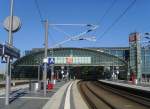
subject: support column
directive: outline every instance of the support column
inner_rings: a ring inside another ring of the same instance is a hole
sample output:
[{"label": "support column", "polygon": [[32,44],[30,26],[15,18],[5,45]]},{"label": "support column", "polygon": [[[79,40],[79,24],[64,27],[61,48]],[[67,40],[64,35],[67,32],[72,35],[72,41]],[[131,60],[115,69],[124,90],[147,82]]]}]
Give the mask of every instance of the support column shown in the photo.
[{"label": "support column", "polygon": [[[46,96],[47,92],[47,62],[44,62],[44,68],[43,75],[43,79],[44,85],[43,83],[44,87],[43,85],[44,91],[44,96]],[[46,20],[45,23],[45,49],[44,58],[46,61],[47,57],[48,43],[48,20]]]}]

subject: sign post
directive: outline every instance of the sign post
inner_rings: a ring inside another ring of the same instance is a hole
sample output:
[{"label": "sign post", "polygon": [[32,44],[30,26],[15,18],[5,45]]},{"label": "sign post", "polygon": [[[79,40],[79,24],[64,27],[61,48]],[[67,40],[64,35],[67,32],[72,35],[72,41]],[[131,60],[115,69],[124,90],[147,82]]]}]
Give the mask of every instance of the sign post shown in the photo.
[{"label": "sign post", "polygon": [[54,70],[55,58],[51,57],[49,57],[48,60],[48,64],[52,65],[51,66],[51,83],[55,83],[54,74]]},{"label": "sign post", "polygon": [[3,49],[1,50],[0,49],[0,54],[1,52],[2,51],[2,54],[1,55],[7,56],[6,63],[7,61],[6,66],[6,84],[5,82],[6,88],[5,101],[5,105],[8,105],[9,103],[9,93],[11,86],[11,66],[10,59],[17,58],[20,56],[20,51],[14,47],[13,46],[13,39],[12,32],[15,32],[19,30],[21,26],[20,20],[17,20],[20,18],[13,16],[13,10],[14,0],[11,0],[10,5],[10,16],[5,19],[4,23],[4,27],[8,32],[8,40],[7,44],[3,45]]},{"label": "sign post", "polygon": [[[44,59],[47,60],[47,56],[48,42],[48,20],[46,20],[45,23],[45,41],[44,45],[45,45],[44,55]],[[43,85],[44,91],[44,95],[45,97],[47,93],[46,89],[47,91],[47,62],[44,62],[44,66],[43,75],[43,79],[44,85],[43,83],[44,87]]]}]

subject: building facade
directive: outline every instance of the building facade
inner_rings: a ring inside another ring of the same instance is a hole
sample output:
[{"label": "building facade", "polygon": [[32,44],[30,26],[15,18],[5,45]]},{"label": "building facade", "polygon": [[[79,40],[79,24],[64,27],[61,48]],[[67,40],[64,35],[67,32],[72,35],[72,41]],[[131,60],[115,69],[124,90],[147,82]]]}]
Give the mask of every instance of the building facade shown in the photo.
[{"label": "building facade", "polygon": [[[129,47],[96,47],[76,48],[57,48],[49,49],[48,52],[48,56],[50,57],[54,57],[56,66],[63,66],[67,65],[67,58],[71,60],[70,62],[70,66],[103,66],[106,68],[110,67],[109,68],[112,72],[115,68],[115,70],[119,69],[117,67],[120,66],[127,64],[128,67],[125,69],[121,69],[121,67],[119,68],[120,71],[124,70],[122,74],[121,72],[122,77],[126,77],[131,75],[131,73],[135,73],[136,77],[136,78],[140,79],[142,77],[150,77],[150,47],[146,46],[147,47],[141,47],[140,38],[139,33],[131,33],[129,36]],[[42,60],[44,55],[44,49],[42,48],[35,48],[31,50],[25,52],[25,56],[15,62],[14,64],[18,66],[25,67],[22,69],[27,69],[27,66],[37,66],[41,64],[42,64]]]}]

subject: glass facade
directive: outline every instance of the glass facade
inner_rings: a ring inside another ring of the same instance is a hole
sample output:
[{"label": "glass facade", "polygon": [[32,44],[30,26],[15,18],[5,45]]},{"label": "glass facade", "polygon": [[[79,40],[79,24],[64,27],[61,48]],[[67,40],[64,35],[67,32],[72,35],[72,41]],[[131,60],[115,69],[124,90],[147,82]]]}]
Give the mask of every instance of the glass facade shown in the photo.
[{"label": "glass facade", "polygon": [[[60,48],[54,49],[53,53],[52,52],[50,49],[48,52],[48,56],[51,57],[53,55],[55,58],[57,64],[61,65],[66,63],[66,58],[72,56],[73,58],[73,64],[76,65],[86,65],[91,66],[89,65],[106,66],[113,66],[124,65],[124,64],[120,59],[124,60],[127,64],[130,61],[132,62],[130,62],[133,66],[134,62],[132,60],[136,60],[135,57],[136,56],[129,56],[134,53],[131,52],[135,52],[135,49],[134,49],[127,47],[99,47],[97,48],[85,48],[87,49],[81,48],[83,49],[77,48]],[[34,51],[33,49],[32,53],[25,56],[15,62],[15,65],[40,65],[38,64],[43,62],[42,61],[44,54],[43,49],[37,49]],[[141,48],[141,73],[144,74],[150,74],[150,47],[145,47],[147,48]],[[115,56],[120,57],[118,58],[114,58],[116,57],[110,56],[110,55],[114,55]],[[106,54],[104,53],[108,53],[109,55]],[[129,59],[130,57],[132,59],[130,60]]]},{"label": "glass facade", "polygon": [[[120,75],[123,75],[122,78],[127,76],[123,74],[126,74],[127,65],[126,62],[123,61],[123,59],[118,58],[115,56],[114,55],[99,51],[91,49],[77,48],[56,48],[54,49],[48,49],[48,57],[54,57],[55,59],[55,67],[66,66],[70,66],[74,68],[78,66],[79,67],[93,67],[94,69],[94,65],[96,67],[102,67],[102,68],[106,66],[112,68],[118,68],[120,71]],[[37,70],[37,66],[43,65],[44,51],[43,49],[36,49],[34,52],[34,50],[29,54],[17,60],[14,64],[14,74],[16,75],[21,73],[19,72],[23,72],[20,74],[27,74],[27,72],[35,72],[36,75]],[[119,53],[115,55],[120,56],[123,58],[123,53],[125,52],[120,50],[118,51],[114,49],[113,48],[113,53]],[[111,52],[110,49],[109,51]]]},{"label": "glass facade", "polygon": [[129,47],[99,47],[95,48],[87,48],[90,49],[103,52],[113,55],[119,57],[119,58],[124,60],[127,61],[128,61],[129,57]]},{"label": "glass facade", "polygon": [[124,59],[124,51],[122,50],[111,50],[110,49],[109,54],[111,54],[118,57],[122,59]]},{"label": "glass facade", "polygon": [[[129,57],[131,58],[130,60],[130,64],[131,64],[133,69],[135,69],[134,66],[135,66],[136,56],[135,58],[136,49],[127,47],[119,47],[121,48],[115,47],[107,47],[109,48],[105,47],[107,48],[94,48],[94,50],[102,50],[107,53],[114,55],[126,61],[127,62],[129,61]],[[141,50],[141,74],[150,74],[150,47],[142,47]]]},{"label": "glass facade", "polygon": [[141,62],[142,61],[141,54],[141,49],[140,38],[140,34],[136,32],[135,33],[131,33],[129,36],[129,40],[130,52],[130,59],[129,64],[130,62],[129,66],[130,70],[130,74],[132,77],[134,74],[139,81],[141,77],[141,65],[142,67]]},{"label": "glass facade", "polygon": [[[72,61],[71,64],[73,65],[77,65],[92,66],[122,66],[126,65],[124,61],[121,59],[107,53],[101,52],[96,51],[94,50],[79,48],[55,48],[57,49],[53,49],[53,52],[50,48],[48,51],[48,56],[51,57],[53,56],[55,59],[55,64],[58,65],[68,64],[67,62],[67,58],[70,57],[72,57]],[[29,65],[34,66],[44,63],[42,62],[44,55],[44,54],[43,50],[37,52],[37,49],[36,52],[32,52],[32,53],[23,57],[19,60],[14,63],[16,65],[27,66]],[[121,51],[120,51],[115,52],[120,54],[118,54],[116,55],[123,57],[123,55]]]},{"label": "glass facade", "polygon": [[150,74],[150,48],[148,47],[142,47],[141,49],[142,63],[142,67],[141,65],[142,69],[142,74]]}]

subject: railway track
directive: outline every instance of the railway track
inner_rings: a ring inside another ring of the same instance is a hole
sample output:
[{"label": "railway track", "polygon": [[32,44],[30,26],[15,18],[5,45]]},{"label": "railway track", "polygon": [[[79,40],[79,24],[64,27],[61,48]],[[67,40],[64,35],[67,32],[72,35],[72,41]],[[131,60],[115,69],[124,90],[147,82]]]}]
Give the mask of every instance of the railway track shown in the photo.
[{"label": "railway track", "polygon": [[140,97],[139,96],[130,94],[126,92],[115,89],[112,88],[105,85],[100,84],[99,82],[82,81],[78,83],[78,87],[85,101],[89,107],[91,109],[150,109],[150,100],[148,98]]}]

